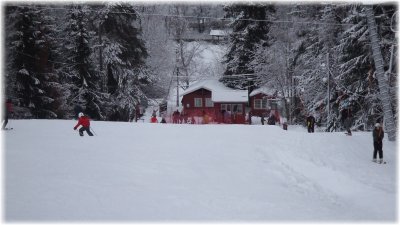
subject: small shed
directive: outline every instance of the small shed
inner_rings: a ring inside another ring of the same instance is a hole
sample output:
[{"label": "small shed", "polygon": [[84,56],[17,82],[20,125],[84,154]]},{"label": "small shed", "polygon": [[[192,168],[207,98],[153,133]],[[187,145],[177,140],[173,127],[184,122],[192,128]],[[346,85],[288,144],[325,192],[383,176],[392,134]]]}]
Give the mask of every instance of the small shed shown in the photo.
[{"label": "small shed", "polygon": [[190,118],[194,117],[197,123],[221,123],[246,124],[246,117],[245,108],[248,101],[247,91],[244,91],[232,89],[225,86],[220,82],[216,80],[202,80],[190,85],[182,94],[182,101],[183,110],[182,114],[186,117]]},{"label": "small shed", "polygon": [[224,30],[211,30],[210,33],[211,38],[212,36],[212,40],[226,40],[228,37],[228,32]]},{"label": "small shed", "polygon": [[250,102],[250,106],[251,110],[250,112],[252,116],[257,116],[262,117],[260,116],[269,117],[272,113],[275,117],[277,122],[278,121],[280,120],[280,116],[278,108],[279,104],[281,100],[276,91],[265,87],[261,87],[252,91],[249,96]]}]

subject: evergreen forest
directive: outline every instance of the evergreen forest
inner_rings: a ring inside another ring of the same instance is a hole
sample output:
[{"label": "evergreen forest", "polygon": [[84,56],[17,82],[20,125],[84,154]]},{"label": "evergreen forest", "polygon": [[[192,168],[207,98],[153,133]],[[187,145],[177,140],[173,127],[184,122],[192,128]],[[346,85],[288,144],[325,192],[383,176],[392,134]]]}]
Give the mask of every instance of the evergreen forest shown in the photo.
[{"label": "evergreen forest", "polygon": [[[397,32],[398,5],[393,2],[371,5],[347,2],[305,4],[301,3],[280,4],[276,2],[190,3],[131,3],[127,2],[95,3],[62,3],[58,4],[26,2],[8,2],[3,4],[3,101],[10,98],[14,105],[14,118],[59,119],[73,119],[75,107],[81,107],[94,120],[121,121],[131,121],[136,105],[150,99],[164,99],[170,92],[178,61],[182,79],[181,86],[184,90],[191,82],[208,77],[215,77],[229,87],[250,91],[260,87],[266,87],[277,92],[284,102],[283,109],[289,124],[303,124],[307,115],[316,113],[318,123],[330,125],[340,120],[342,111],[350,108],[354,117],[352,128],[362,130],[371,129],[376,121],[385,121],[382,99],[387,97],[396,122],[397,118]],[[377,71],[371,44],[367,10],[368,6],[372,6],[379,44],[379,49],[383,58],[383,78]],[[204,42],[224,49],[223,57],[213,66],[201,66],[196,55]],[[229,35],[225,41],[217,41],[206,38],[211,29],[228,31]],[[382,87],[388,88],[388,96],[381,95]],[[384,87],[381,83],[380,78],[386,82]]]}]

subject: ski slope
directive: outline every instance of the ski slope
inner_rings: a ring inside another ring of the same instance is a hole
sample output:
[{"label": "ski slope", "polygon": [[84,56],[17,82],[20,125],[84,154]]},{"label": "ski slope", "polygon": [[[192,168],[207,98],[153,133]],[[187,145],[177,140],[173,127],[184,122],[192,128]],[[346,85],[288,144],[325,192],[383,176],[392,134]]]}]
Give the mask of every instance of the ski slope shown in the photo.
[{"label": "ski slope", "polygon": [[397,145],[384,139],[384,156],[388,164],[383,165],[372,163],[372,134],[368,132],[355,132],[351,138],[341,133],[307,133],[304,129],[291,127],[286,132],[278,126],[244,125],[208,125],[162,124],[91,121],[96,135],[80,137],[73,129],[76,120],[10,120],[9,125],[15,130],[3,131],[4,164],[4,217],[6,222],[201,222],[397,222]]}]

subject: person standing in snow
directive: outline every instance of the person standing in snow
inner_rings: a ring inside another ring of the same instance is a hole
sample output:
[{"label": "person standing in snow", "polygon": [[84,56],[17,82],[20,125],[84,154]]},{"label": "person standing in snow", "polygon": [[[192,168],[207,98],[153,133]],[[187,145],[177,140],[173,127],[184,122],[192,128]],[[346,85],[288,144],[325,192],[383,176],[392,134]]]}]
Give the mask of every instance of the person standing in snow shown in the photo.
[{"label": "person standing in snow", "polygon": [[352,116],[351,109],[349,108],[342,110],[342,117],[343,125],[345,128],[347,132],[346,131],[346,135],[350,136],[352,135],[351,130],[352,120]]},{"label": "person standing in snow", "polygon": [[207,113],[203,110],[203,124],[208,124],[209,122],[209,117]]},{"label": "person standing in snow", "polygon": [[276,121],[275,115],[272,113],[271,113],[269,118],[268,119],[267,124],[270,125],[275,125]]},{"label": "person standing in snow", "polygon": [[180,113],[178,109],[175,111],[174,110],[173,117],[173,123],[175,124],[179,124],[180,122]]},{"label": "person standing in snow", "polygon": [[307,127],[308,131],[308,133],[314,133],[315,119],[315,117],[311,115],[309,115],[306,120]]},{"label": "person standing in snow", "polygon": [[374,147],[373,158],[373,162],[377,162],[377,154],[379,154],[379,163],[382,163],[383,161],[383,149],[382,151],[383,146],[382,141],[384,137],[384,133],[380,123],[376,123],[375,126],[375,127],[372,133],[373,135],[373,143]]},{"label": "person standing in snow", "polygon": [[13,107],[11,99],[7,99],[6,103],[5,104],[4,112],[3,117],[3,122],[2,129],[5,130],[6,128],[7,123],[8,125],[8,120],[9,116],[13,113]]},{"label": "person standing in snow", "polygon": [[153,109],[152,116],[152,117],[156,117],[157,115],[156,114],[158,110],[157,109]]},{"label": "person standing in snow", "polygon": [[263,112],[261,115],[261,124],[264,125],[265,120],[266,122]]},{"label": "person standing in snow", "polygon": [[89,117],[85,116],[81,111],[78,115],[79,117],[78,122],[74,128],[75,131],[81,124],[82,126],[79,130],[79,134],[80,136],[84,136],[83,131],[86,131],[89,136],[93,136],[92,132],[90,130],[90,122]]}]

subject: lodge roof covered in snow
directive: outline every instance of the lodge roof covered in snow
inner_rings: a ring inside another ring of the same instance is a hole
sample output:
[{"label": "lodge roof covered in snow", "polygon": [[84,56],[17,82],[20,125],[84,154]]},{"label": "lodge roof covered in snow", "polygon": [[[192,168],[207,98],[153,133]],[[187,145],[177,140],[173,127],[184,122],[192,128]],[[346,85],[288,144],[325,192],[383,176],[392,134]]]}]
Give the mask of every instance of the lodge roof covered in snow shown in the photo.
[{"label": "lodge roof covered in snow", "polygon": [[211,97],[212,95],[211,100],[214,102],[247,102],[248,100],[247,91],[245,90],[237,90],[226,87],[226,86],[217,80],[202,80],[194,83],[189,86],[189,88],[185,90],[182,94],[182,95],[186,95],[193,92],[201,89],[205,89],[212,92]]},{"label": "lodge roof covered in snow", "polygon": [[254,90],[250,93],[250,97],[254,96],[261,93],[262,94],[269,95],[267,96],[272,96],[276,94],[276,90],[265,87],[261,87],[259,88]]}]

